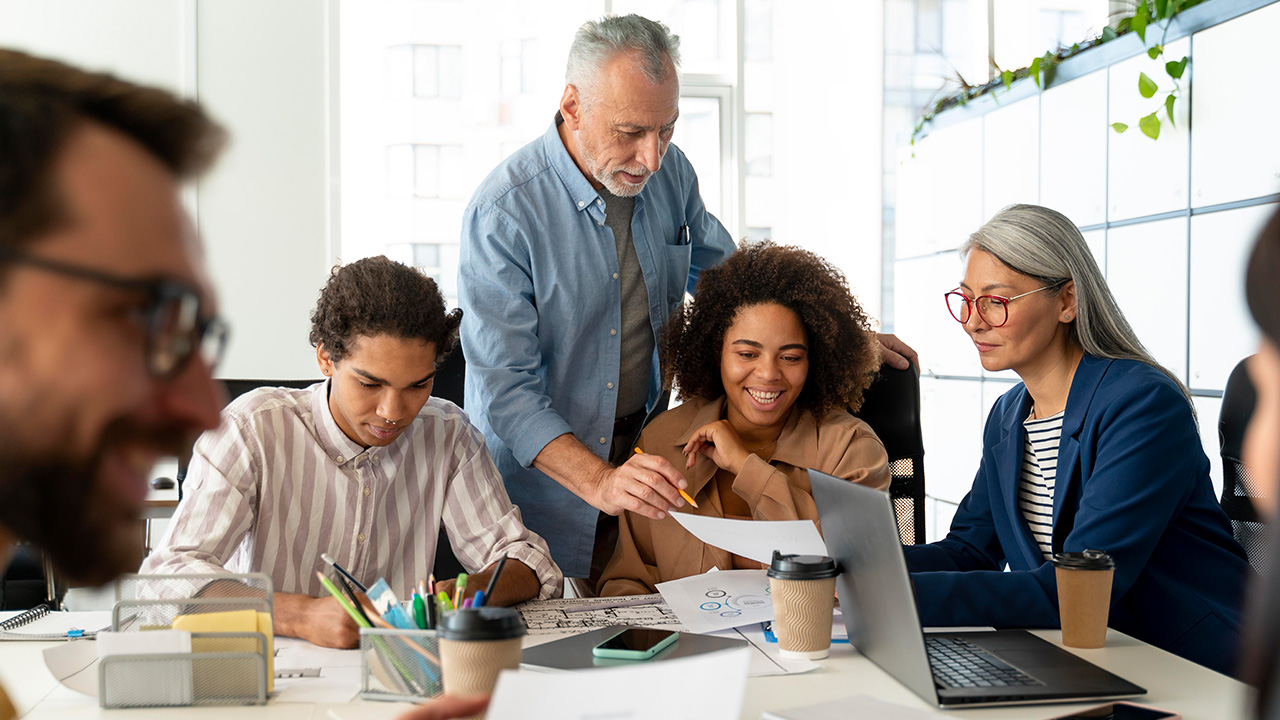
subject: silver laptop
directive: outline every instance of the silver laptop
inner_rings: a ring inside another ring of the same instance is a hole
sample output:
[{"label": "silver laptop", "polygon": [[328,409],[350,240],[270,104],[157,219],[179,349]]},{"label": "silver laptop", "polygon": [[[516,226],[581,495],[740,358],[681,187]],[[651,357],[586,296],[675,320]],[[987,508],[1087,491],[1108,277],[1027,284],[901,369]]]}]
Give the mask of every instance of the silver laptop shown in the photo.
[{"label": "silver laptop", "polygon": [[809,476],[828,552],[839,563],[838,593],[851,643],[864,655],[925,700],[943,708],[1111,699],[1145,694],[1145,690],[1022,629],[923,634],[889,495],[810,469]]}]

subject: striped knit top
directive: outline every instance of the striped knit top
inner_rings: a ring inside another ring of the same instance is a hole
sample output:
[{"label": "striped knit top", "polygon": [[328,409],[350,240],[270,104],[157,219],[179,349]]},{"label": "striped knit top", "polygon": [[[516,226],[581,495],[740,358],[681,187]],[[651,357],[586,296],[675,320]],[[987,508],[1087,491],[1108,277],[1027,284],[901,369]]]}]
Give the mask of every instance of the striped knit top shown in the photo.
[{"label": "striped knit top", "polygon": [[1018,495],[1019,508],[1046,560],[1052,559],[1053,552],[1052,543],[1053,502],[1058,453],[1063,417],[1062,412],[1047,418],[1035,419],[1029,417],[1023,422],[1026,434],[1021,480]]}]

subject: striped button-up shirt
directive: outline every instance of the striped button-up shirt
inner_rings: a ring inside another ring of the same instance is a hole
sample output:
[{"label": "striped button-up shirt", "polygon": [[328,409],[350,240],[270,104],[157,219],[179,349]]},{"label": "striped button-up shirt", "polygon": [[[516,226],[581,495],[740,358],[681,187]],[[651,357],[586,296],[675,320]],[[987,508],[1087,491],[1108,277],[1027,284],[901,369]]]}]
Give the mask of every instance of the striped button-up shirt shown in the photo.
[{"label": "striped button-up shirt", "polygon": [[470,572],[479,571],[507,555],[528,565],[540,579],[540,598],[559,595],[563,581],[543,539],[524,526],[519,509],[512,504],[481,436],[456,405],[431,397],[410,426],[388,447],[363,448],[340,430],[329,409],[327,381],[306,389],[266,388],[242,396],[224,410],[221,426],[198,439],[184,486],[184,498],[158,548],[143,563],[141,573],[262,571],[272,577],[275,591],[322,596],[325,592],[315,573],[327,568],[320,555],[327,552],[366,586],[383,577],[402,599],[432,571],[439,530],[443,522],[458,560]]}]

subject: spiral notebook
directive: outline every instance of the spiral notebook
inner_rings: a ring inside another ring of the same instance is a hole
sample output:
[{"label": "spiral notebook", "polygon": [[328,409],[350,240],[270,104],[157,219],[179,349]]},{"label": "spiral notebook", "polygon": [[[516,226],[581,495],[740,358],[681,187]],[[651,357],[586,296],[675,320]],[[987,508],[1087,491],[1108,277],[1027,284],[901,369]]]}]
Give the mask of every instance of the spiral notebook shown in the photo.
[{"label": "spiral notebook", "polygon": [[46,607],[41,606],[16,614],[0,613],[0,619],[7,615],[11,615],[0,621],[0,641],[48,641],[69,640],[94,637],[97,633],[111,629],[112,615],[111,611],[81,612],[69,612],[51,611]]}]

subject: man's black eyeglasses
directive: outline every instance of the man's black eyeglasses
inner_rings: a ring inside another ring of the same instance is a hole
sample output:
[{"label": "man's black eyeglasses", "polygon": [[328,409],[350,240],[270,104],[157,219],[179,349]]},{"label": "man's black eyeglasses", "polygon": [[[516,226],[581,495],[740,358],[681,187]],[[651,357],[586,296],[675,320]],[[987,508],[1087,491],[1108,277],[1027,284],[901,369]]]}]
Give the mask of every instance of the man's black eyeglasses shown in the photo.
[{"label": "man's black eyeglasses", "polygon": [[168,278],[147,279],[123,277],[10,249],[0,248],[0,263],[23,265],[73,278],[94,282],[147,296],[147,301],[142,310],[147,330],[146,351],[147,371],[155,378],[170,379],[178,375],[197,352],[211,369],[218,363],[225,348],[228,332],[226,324],[215,316],[206,316],[201,311],[203,302],[197,290],[184,282]]}]

